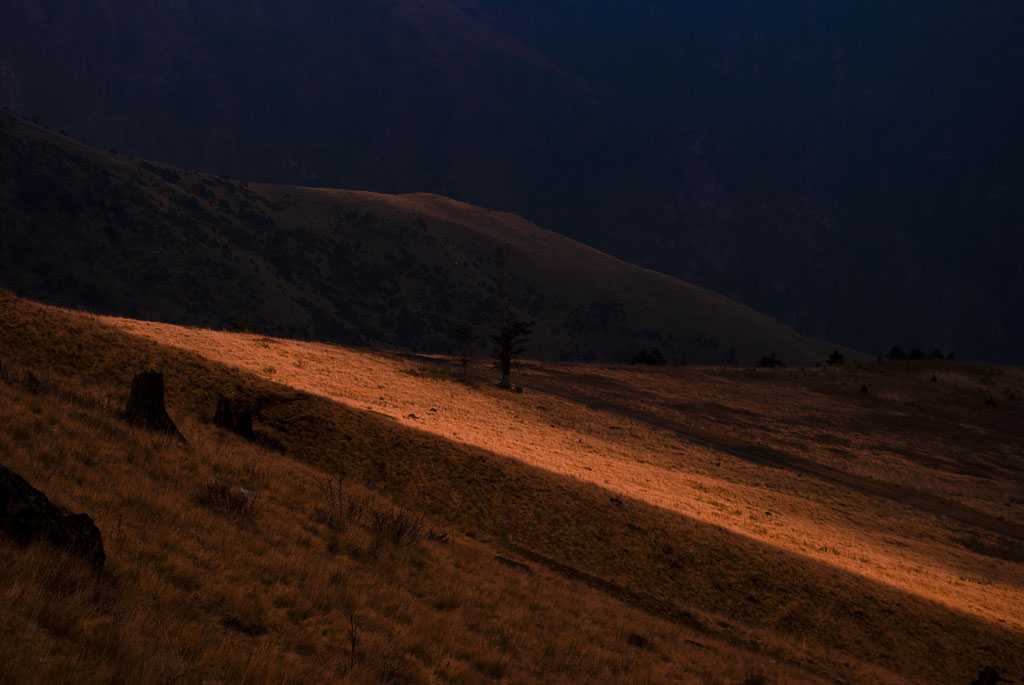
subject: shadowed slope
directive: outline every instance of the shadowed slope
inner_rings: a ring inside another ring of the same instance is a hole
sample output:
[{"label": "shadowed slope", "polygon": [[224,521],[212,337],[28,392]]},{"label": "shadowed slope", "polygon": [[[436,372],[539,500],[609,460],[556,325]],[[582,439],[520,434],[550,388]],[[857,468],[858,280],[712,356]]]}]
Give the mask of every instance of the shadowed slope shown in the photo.
[{"label": "shadowed slope", "polygon": [[620,261],[515,217],[428,195],[391,196],[368,193],[249,184],[140,161],[101,151],[0,113],[0,203],[6,239],[0,245],[0,273],[5,284],[19,294],[59,304],[85,306],[110,313],[214,327],[232,326],[282,335],[440,352],[453,350],[447,333],[465,321],[477,327],[482,339],[499,327],[506,253],[511,273],[514,316],[537,321],[529,354],[535,358],[628,361],[641,349],[659,347],[671,362],[750,363],[773,351],[789,364],[812,364],[824,360],[832,347],[799,335],[777,322],[710,291]]}]

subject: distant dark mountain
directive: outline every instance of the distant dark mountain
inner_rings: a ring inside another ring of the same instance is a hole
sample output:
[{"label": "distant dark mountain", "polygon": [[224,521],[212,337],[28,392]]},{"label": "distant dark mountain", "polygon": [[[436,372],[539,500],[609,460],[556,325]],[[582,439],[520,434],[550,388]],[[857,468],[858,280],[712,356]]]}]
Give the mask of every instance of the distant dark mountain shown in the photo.
[{"label": "distant dark mountain", "polygon": [[1024,80],[1024,5],[1006,0],[866,3],[827,1],[567,0],[182,0],[109,0],[104,3],[22,0],[0,5],[0,100],[11,109],[105,146],[240,178],[396,192],[427,191],[518,214],[618,256],[718,290],[809,333],[880,353],[893,344],[953,349],[962,356],[1024,362],[1024,231]]},{"label": "distant dark mountain", "polygon": [[245,183],[105,152],[0,112],[0,284],[21,296],[108,313],[213,327],[238,327],[271,334],[446,354],[459,349],[448,334],[463,322],[475,326],[481,339],[473,352],[487,356],[493,347],[487,337],[501,326],[505,263],[509,268],[514,316],[536,321],[528,355],[535,358],[628,362],[640,351],[657,347],[672,363],[750,364],[772,351],[791,364],[820,364],[833,347],[802,336],[777,321],[708,290],[624,262],[510,214],[494,212],[430,194],[400,195]]}]

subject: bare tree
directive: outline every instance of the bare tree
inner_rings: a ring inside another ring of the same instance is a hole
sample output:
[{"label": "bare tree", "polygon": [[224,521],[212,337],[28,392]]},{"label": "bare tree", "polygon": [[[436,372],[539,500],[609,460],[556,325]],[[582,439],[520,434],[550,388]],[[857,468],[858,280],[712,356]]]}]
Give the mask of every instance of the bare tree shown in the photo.
[{"label": "bare tree", "polygon": [[514,360],[526,351],[534,321],[520,321],[516,320],[506,322],[499,334],[492,335],[491,339],[498,345],[498,350],[495,355],[496,365],[501,369],[502,377],[498,387],[507,389],[511,388],[510,374]]},{"label": "bare tree", "polygon": [[463,372],[463,379],[468,378],[468,367],[470,360],[470,354],[473,343],[477,340],[478,336],[476,329],[470,323],[464,323],[451,330],[448,336],[458,343],[460,354],[459,359]]},{"label": "bare tree", "polygon": [[498,386],[505,389],[511,389],[511,369],[515,358],[519,357],[526,351],[534,321],[514,320],[511,315],[510,276],[509,271],[508,244],[505,248],[504,282],[503,324],[500,333],[489,336],[499,347],[495,354],[496,366],[501,369],[502,376]]}]

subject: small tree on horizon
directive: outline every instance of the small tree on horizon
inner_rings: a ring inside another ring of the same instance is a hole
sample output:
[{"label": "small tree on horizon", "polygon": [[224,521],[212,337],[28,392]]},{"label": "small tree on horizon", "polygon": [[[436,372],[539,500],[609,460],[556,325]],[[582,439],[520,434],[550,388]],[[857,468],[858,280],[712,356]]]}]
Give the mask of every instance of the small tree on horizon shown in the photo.
[{"label": "small tree on horizon", "polygon": [[463,379],[468,378],[468,367],[470,360],[470,352],[473,344],[479,337],[475,328],[470,323],[463,323],[451,330],[448,336],[459,344],[459,361],[463,371]]},{"label": "small tree on horizon", "polygon": [[636,354],[629,364],[636,365],[650,365],[663,366],[668,363],[663,353],[657,348],[652,348],[648,349],[643,349]]},{"label": "small tree on horizon", "polygon": [[514,320],[511,315],[511,291],[509,261],[509,247],[506,242],[504,256],[504,279],[503,322],[501,331],[497,334],[489,336],[499,346],[495,356],[496,362],[495,366],[501,369],[502,376],[498,386],[504,389],[511,389],[511,370],[514,360],[526,351],[534,321]]},{"label": "small tree on horizon", "polygon": [[893,346],[888,353],[887,357],[892,360],[905,360],[907,357],[906,353],[898,346]]},{"label": "small tree on horizon", "polygon": [[758,363],[758,366],[764,368],[776,368],[785,366],[785,363],[777,357],[774,351],[769,355],[764,355]]},{"label": "small tree on horizon", "polygon": [[826,361],[827,365],[832,366],[841,365],[845,363],[845,358],[843,354],[836,348],[830,355]]}]

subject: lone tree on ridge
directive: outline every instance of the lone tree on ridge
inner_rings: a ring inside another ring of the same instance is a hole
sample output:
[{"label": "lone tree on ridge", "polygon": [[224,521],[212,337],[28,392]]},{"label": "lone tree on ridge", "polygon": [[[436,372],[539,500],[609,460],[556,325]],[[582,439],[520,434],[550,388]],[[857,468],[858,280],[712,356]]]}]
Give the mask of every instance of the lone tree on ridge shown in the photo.
[{"label": "lone tree on ridge", "polygon": [[501,369],[502,376],[498,386],[507,390],[512,387],[510,377],[513,360],[520,356],[526,351],[534,321],[513,320],[511,316],[510,305],[510,281],[508,259],[508,244],[505,249],[503,324],[499,333],[489,336],[499,346],[495,356],[496,362],[495,366]]},{"label": "lone tree on ridge", "polygon": [[470,354],[473,343],[477,340],[478,336],[476,329],[470,323],[463,323],[450,331],[449,337],[458,343],[459,347],[459,359],[463,372],[463,379],[468,378],[468,367],[470,360]]}]

